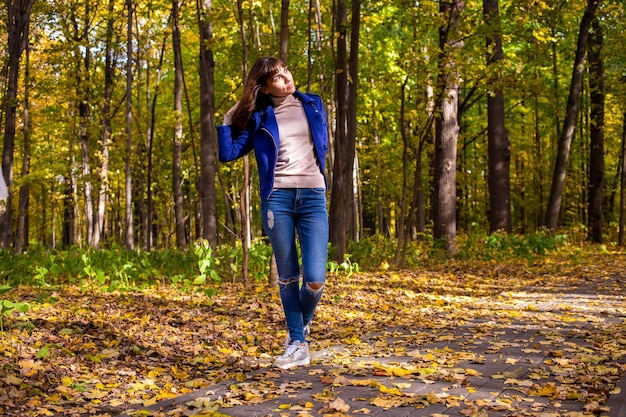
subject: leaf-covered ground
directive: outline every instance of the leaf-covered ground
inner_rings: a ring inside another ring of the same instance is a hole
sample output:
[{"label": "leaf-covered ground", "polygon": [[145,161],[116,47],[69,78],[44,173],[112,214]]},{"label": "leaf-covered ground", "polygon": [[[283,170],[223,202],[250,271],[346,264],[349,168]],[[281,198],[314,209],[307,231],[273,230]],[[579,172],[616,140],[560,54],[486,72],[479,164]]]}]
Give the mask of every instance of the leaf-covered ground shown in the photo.
[{"label": "leaf-covered ground", "polygon": [[[402,406],[422,408],[435,404],[458,409],[462,415],[480,415],[477,410],[518,411],[507,415],[585,415],[558,413],[559,401],[578,401],[587,415],[607,413],[606,402],[626,368],[626,260],[621,252],[588,255],[551,256],[534,262],[520,261],[479,262],[448,261],[410,271],[384,270],[353,275],[331,275],[312,328],[311,350],[323,353],[315,357],[310,370],[334,368],[334,372],[319,371],[319,382],[327,388],[366,385],[374,390],[366,405],[383,410]],[[247,290],[236,284],[223,284],[213,297],[164,285],[131,293],[81,292],[77,286],[50,290],[24,287],[17,290],[19,300],[31,304],[31,311],[5,319],[0,346],[0,416],[113,416],[136,410],[228,380],[233,382],[228,398],[219,400],[220,411],[227,414],[229,406],[263,402],[277,393],[263,387],[263,379],[276,378],[271,359],[281,352],[286,333],[276,289],[261,285]],[[284,407],[283,415],[367,415],[367,409],[353,409],[321,388],[312,397],[327,404],[315,413],[310,402]],[[496,395],[492,401],[470,395],[480,389],[477,381],[495,381],[513,389],[516,394]],[[218,406],[214,403],[189,405],[193,410],[173,410],[168,415],[191,415],[205,407],[207,415]],[[510,371],[488,374],[491,357],[510,365]],[[401,364],[385,362],[388,357],[407,357]],[[396,382],[381,383],[380,377],[398,377]],[[294,391],[312,388],[306,384],[288,387]],[[446,390],[435,388],[438,381],[447,381]],[[424,394],[410,393],[418,385]],[[256,383],[246,380],[253,373]],[[465,394],[454,394],[460,386]]]}]

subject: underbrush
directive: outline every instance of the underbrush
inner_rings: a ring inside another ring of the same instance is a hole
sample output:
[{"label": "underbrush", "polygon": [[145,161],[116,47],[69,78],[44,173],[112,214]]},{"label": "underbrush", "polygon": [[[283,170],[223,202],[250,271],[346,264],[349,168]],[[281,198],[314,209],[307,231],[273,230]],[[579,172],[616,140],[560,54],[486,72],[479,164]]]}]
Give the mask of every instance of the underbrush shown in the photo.
[{"label": "underbrush", "polygon": [[[97,288],[103,291],[138,289],[157,284],[169,284],[191,289],[201,289],[218,286],[222,283],[241,281],[243,252],[241,246],[223,246],[213,250],[206,242],[200,241],[187,250],[128,251],[118,246],[100,250],[88,248],[73,247],[63,250],[49,250],[31,247],[26,253],[15,255],[5,250],[0,256],[0,285],[11,287],[29,285],[50,288],[66,285],[76,285],[86,290]],[[457,237],[458,252],[452,255],[445,252],[441,243],[425,237],[401,247],[394,241],[379,235],[366,238],[350,245],[344,259],[336,262],[329,256],[328,269],[330,273],[348,275],[359,272],[401,267],[413,268],[432,263],[440,263],[452,258],[459,260],[502,260],[510,258],[537,260],[551,253],[564,251],[572,254],[584,249],[581,245],[573,251],[565,235],[551,236],[547,231],[525,235],[512,235],[501,233],[486,235],[474,234]],[[270,271],[271,248],[265,240],[259,240],[250,247],[248,266],[249,282],[267,281]],[[597,251],[602,249],[588,245],[588,250]]]}]

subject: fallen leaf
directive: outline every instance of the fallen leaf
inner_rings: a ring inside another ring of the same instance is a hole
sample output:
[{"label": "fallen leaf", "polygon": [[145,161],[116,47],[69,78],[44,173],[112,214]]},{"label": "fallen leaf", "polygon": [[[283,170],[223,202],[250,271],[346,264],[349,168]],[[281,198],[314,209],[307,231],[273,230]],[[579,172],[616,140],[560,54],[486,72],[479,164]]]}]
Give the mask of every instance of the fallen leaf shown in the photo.
[{"label": "fallen leaf", "polygon": [[320,408],[320,413],[333,413],[337,412],[342,413],[348,412],[350,410],[350,406],[349,405],[345,403],[345,401],[340,398],[337,398],[331,402],[325,407],[321,409]]}]

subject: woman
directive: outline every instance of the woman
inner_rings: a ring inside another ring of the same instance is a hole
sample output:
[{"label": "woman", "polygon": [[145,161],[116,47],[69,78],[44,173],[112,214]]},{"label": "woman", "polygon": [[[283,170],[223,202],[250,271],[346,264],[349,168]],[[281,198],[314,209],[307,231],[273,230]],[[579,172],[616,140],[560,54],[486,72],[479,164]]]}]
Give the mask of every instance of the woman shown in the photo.
[{"label": "woman", "polygon": [[[326,204],[325,156],[329,147],[325,112],[320,96],[297,91],[290,71],[282,61],[273,57],[263,57],[254,64],[245,83],[242,99],[225,114],[224,125],[218,127],[219,159],[223,162],[231,161],[245,155],[254,149],[259,173],[262,222],[276,257],[281,300],[288,330],[285,353],[274,360],[274,365],[282,369],[309,364],[310,358],[306,336],[317,305],[321,297],[325,282],[328,239],[328,218]],[[302,275],[301,279],[296,242],[297,234],[302,254]]]}]

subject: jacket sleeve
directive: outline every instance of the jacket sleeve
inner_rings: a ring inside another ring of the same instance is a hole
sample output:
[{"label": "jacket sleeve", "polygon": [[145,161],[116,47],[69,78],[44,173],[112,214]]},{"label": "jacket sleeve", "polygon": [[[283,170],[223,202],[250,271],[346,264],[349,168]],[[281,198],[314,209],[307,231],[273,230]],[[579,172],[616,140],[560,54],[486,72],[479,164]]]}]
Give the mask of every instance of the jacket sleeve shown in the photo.
[{"label": "jacket sleeve", "polygon": [[230,125],[223,125],[217,127],[218,138],[219,162],[227,162],[232,161],[245,155],[251,151],[254,147],[252,137],[250,130],[246,129],[238,137],[233,137],[232,133],[232,129]]}]

